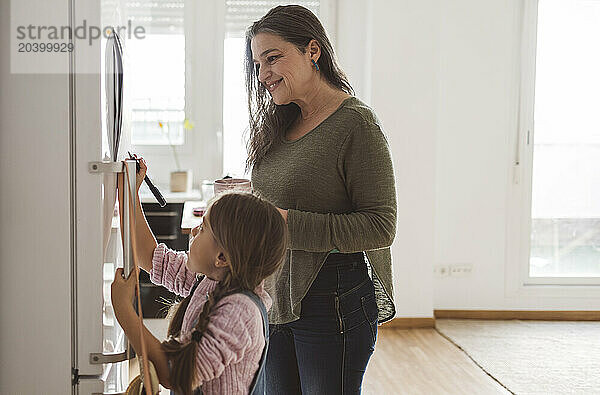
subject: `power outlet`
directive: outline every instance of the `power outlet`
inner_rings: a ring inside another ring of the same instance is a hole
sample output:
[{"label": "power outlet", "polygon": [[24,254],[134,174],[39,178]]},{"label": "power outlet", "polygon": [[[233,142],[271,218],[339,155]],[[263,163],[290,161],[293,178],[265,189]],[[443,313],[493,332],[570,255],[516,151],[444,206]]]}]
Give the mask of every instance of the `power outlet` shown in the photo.
[{"label": "power outlet", "polygon": [[462,264],[458,265],[450,265],[449,268],[449,276],[454,277],[465,277],[470,276],[473,270],[473,266],[469,264]]}]

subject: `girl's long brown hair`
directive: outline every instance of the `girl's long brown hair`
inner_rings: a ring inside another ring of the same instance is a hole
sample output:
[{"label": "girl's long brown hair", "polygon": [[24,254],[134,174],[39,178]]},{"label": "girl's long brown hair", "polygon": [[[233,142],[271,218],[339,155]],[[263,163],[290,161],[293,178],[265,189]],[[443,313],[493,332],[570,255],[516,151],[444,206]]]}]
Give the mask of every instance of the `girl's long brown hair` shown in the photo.
[{"label": "girl's long brown hair", "polygon": [[248,157],[246,163],[246,171],[261,161],[279,135],[284,134],[287,130],[300,115],[300,109],[294,102],[286,105],[277,105],[273,102],[263,84],[258,81],[258,76],[254,65],[251,47],[251,41],[258,33],[269,33],[278,35],[284,40],[296,46],[301,53],[305,53],[307,45],[314,39],[319,43],[321,54],[317,62],[320,74],[331,86],[353,96],[354,91],[349,82],[347,77],[338,64],[335,55],[333,47],[319,19],[307,8],[297,5],[275,6],[264,16],[253,24],[246,32],[245,45],[245,76],[248,99],[249,125]]},{"label": "girl's long brown hair", "polygon": [[[201,334],[205,332],[212,311],[222,297],[240,290],[254,290],[264,279],[277,271],[283,262],[287,244],[287,229],[284,219],[274,205],[263,199],[248,193],[230,193],[217,196],[209,205],[205,214],[206,222],[220,249],[224,250],[230,269],[226,276],[209,295],[194,329]],[[197,347],[198,342],[191,340],[183,343],[179,340],[184,315],[191,299],[191,293],[179,303],[171,308],[172,317],[168,330],[168,337],[161,345],[172,365],[169,380],[172,388],[179,394],[190,394],[199,384],[195,378]]]}]

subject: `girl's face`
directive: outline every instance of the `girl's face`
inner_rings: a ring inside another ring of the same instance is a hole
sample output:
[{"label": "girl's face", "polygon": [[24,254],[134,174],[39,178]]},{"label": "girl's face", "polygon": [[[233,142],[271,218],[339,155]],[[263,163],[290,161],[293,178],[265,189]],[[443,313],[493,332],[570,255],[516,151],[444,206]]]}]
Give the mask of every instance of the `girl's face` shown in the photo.
[{"label": "girl's face", "polygon": [[188,269],[194,272],[204,274],[213,279],[220,280],[228,266],[226,261],[224,252],[219,247],[208,223],[207,215],[202,216],[202,223],[191,231],[192,237],[190,241],[190,245],[187,264]]},{"label": "girl's face", "polygon": [[314,73],[309,50],[302,54],[295,45],[285,41],[277,35],[269,33],[258,33],[251,41],[251,47],[255,70],[258,69],[258,79],[270,93],[275,104],[284,105],[305,97],[308,90],[315,82],[318,74]]}]

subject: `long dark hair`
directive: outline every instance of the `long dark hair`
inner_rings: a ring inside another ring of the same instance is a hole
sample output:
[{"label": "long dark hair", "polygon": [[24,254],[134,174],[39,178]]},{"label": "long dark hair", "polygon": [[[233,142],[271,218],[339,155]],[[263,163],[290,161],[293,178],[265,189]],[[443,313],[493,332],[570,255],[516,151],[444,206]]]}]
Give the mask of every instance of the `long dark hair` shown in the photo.
[{"label": "long dark hair", "polygon": [[[254,290],[264,279],[277,271],[283,262],[287,244],[287,227],[283,218],[275,206],[263,199],[248,193],[230,193],[221,194],[210,203],[205,214],[207,220],[203,223],[213,235],[220,249],[224,250],[229,267],[226,276],[208,296],[193,331],[203,334],[206,330],[211,312],[221,298],[239,290]],[[169,380],[172,388],[179,394],[190,394],[198,385],[195,374],[196,370],[197,341],[191,339],[184,341],[180,338],[184,315],[192,297],[191,293],[171,309],[167,340],[162,343],[162,347],[172,364]]]},{"label": "long dark hair", "polygon": [[262,160],[279,134],[283,134],[300,115],[300,109],[294,102],[286,105],[276,105],[267,93],[266,89],[258,80],[253,60],[251,48],[251,41],[258,33],[267,33],[276,34],[284,40],[296,46],[301,53],[305,53],[307,45],[314,39],[319,43],[321,54],[317,62],[321,74],[330,85],[341,90],[347,94],[354,95],[354,91],[349,82],[346,75],[338,65],[332,45],[319,19],[307,8],[297,5],[275,6],[264,16],[249,27],[246,32],[245,68],[246,84],[248,97],[249,125],[248,157],[246,163],[246,172]]}]

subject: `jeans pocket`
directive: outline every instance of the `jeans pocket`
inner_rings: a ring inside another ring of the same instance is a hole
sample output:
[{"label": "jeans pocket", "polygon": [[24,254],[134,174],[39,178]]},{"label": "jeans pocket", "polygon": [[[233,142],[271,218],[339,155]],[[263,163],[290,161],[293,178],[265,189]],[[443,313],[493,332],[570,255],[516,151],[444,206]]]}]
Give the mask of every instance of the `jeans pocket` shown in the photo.
[{"label": "jeans pocket", "polygon": [[370,329],[372,344],[374,345],[376,341],[377,335],[378,309],[376,301],[374,294],[370,294],[365,296],[361,297],[361,303],[362,309],[366,322]]}]

